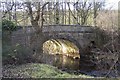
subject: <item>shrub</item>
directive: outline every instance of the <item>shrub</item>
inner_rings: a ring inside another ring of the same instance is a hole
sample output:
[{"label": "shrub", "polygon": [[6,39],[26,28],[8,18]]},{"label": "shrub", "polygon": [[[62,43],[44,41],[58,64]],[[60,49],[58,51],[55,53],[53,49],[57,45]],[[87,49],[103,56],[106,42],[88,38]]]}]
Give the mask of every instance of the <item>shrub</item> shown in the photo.
[{"label": "shrub", "polygon": [[96,45],[100,48],[100,47],[104,47],[102,46],[104,45],[110,40],[110,36],[109,33],[103,30],[98,27],[97,28],[96,27],[94,31],[96,35],[95,38]]},{"label": "shrub", "polygon": [[16,26],[12,21],[4,19],[3,21],[2,19],[2,27],[3,31],[11,31],[9,32],[15,31],[17,27]]},{"label": "shrub", "polygon": [[29,62],[31,62],[32,58],[31,60],[32,52],[30,51],[31,50],[21,45],[18,44],[14,46],[6,45],[3,46],[3,54],[2,52],[3,65],[10,64],[21,64]]}]

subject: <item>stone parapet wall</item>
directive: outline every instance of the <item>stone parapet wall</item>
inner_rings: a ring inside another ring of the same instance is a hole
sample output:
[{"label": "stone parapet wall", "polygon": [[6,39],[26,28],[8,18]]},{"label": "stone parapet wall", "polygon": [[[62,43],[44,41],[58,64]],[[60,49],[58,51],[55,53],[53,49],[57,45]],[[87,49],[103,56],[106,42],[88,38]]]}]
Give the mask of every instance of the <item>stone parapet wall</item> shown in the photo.
[{"label": "stone parapet wall", "polygon": [[[94,40],[94,37],[95,35],[92,30],[94,29],[90,26],[86,26],[74,25],[50,25],[48,26],[43,26],[43,34],[45,38],[44,37],[44,41],[46,41],[50,39],[60,39],[60,38],[68,40],[76,44],[79,48],[83,48],[87,46],[89,43],[89,42]],[[12,43],[15,44],[17,43],[29,46],[30,40],[30,36],[34,34],[34,29],[31,27],[25,27],[27,28],[23,29],[22,28],[18,30],[13,32],[12,35]]]},{"label": "stone parapet wall", "polygon": [[92,30],[91,26],[87,26],[73,25],[52,25],[50,26],[44,26],[43,28],[43,32],[58,32],[71,33],[92,33]]}]

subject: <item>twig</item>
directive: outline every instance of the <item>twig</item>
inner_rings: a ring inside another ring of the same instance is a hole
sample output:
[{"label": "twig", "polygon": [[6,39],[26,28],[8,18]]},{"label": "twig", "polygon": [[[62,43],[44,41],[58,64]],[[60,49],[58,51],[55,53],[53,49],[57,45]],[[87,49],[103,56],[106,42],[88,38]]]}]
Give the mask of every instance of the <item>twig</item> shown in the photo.
[{"label": "twig", "polygon": [[105,47],[113,42],[115,42],[117,38],[113,40],[108,42],[108,43],[103,46],[104,47]]},{"label": "twig", "polygon": [[[108,72],[105,76],[105,77],[109,77],[108,76],[113,68],[116,64],[118,60],[118,57],[115,61],[114,59],[114,63],[110,68]],[[117,55],[116,54],[116,56],[117,56]]]}]

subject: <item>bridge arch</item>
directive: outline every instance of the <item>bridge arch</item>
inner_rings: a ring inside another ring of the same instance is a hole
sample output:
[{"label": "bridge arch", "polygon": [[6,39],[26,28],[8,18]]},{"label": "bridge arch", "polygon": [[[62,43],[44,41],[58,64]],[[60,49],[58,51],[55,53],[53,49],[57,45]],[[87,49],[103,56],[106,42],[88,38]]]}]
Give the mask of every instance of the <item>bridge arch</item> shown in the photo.
[{"label": "bridge arch", "polygon": [[50,35],[44,36],[44,40],[43,43],[49,40],[54,39],[61,39],[69,41],[73,43],[79,48],[79,52],[82,52],[80,50],[82,49],[78,41],[72,37],[67,35],[61,35],[55,34],[57,35],[52,35],[48,36]]},{"label": "bridge arch", "polygon": [[[56,36],[46,36],[43,43],[43,53],[46,52],[44,53],[51,54],[62,54],[73,58],[74,59],[80,59],[80,52],[79,43],[77,42],[78,41],[73,38],[69,36],[62,36],[58,35]],[[58,48],[55,47],[56,45],[57,47]]]}]

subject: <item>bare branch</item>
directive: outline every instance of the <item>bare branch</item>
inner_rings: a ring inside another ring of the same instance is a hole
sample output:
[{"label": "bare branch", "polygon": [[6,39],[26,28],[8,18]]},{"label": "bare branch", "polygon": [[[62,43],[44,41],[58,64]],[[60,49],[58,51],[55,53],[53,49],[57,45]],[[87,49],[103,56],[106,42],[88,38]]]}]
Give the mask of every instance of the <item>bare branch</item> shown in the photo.
[{"label": "bare branch", "polygon": [[44,20],[43,16],[44,12],[43,14],[44,10],[44,7],[48,4],[50,3],[48,2],[46,2],[42,7],[41,20],[42,18],[41,23],[41,28],[42,28]]},{"label": "bare branch", "polygon": [[35,21],[38,21],[40,17],[40,2],[38,2],[38,6],[37,15],[35,18]]},{"label": "bare branch", "polygon": [[2,18],[6,17],[4,16],[13,9],[13,7],[15,4],[13,1],[12,4],[9,9],[5,11],[2,17]]},{"label": "bare branch", "polygon": [[27,2],[24,4],[27,4],[28,12],[30,13],[28,13],[32,21],[33,19],[34,21],[33,13],[31,5],[31,2]]},{"label": "bare branch", "polygon": [[[68,5],[69,11],[70,11],[75,20],[77,21],[77,19],[73,13],[72,12],[70,8],[69,2],[67,3]],[[78,24],[79,24],[79,23],[78,22]]]}]

